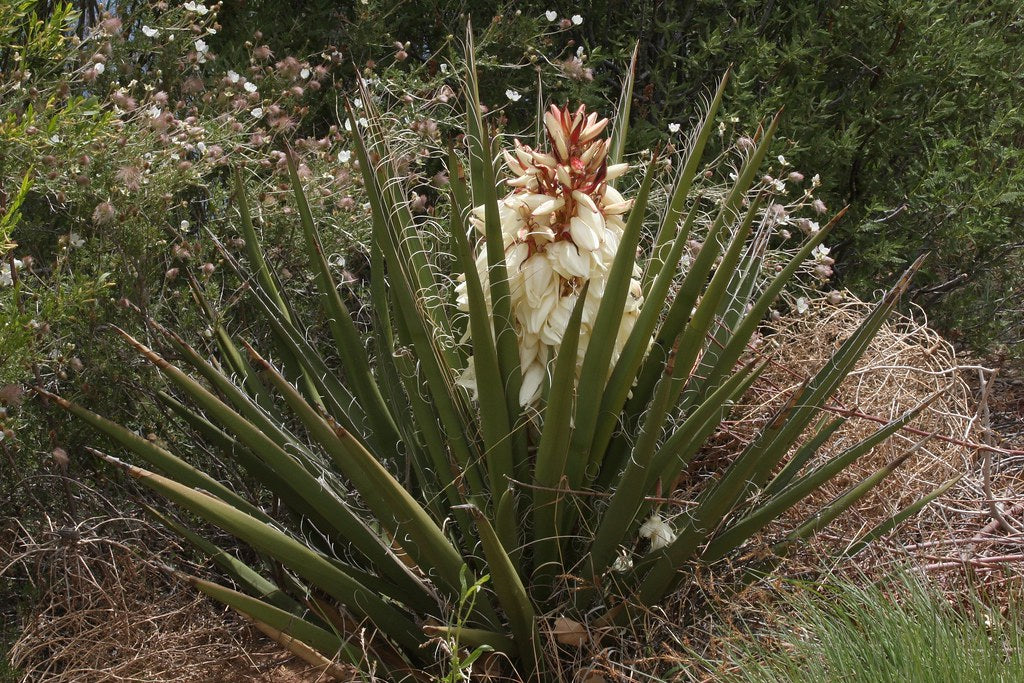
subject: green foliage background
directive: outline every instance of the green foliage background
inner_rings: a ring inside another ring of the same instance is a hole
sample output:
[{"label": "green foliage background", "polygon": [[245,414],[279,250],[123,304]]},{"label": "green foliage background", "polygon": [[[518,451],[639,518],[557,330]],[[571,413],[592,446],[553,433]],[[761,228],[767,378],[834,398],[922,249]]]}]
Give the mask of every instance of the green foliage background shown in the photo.
[{"label": "green foliage background", "polygon": [[[947,333],[977,350],[1020,353],[1013,343],[1021,337],[1024,278],[1021,266],[1024,232],[1021,187],[1024,180],[1024,87],[1024,10],[1017,0],[963,3],[928,0],[858,0],[854,1],[696,0],[673,2],[515,2],[502,9],[493,57],[521,66],[569,56],[581,45],[595,76],[591,83],[562,78],[549,83],[548,97],[583,100],[594,107],[613,103],[633,44],[639,40],[638,82],[631,147],[655,146],[665,140],[667,124],[688,116],[730,64],[736,71],[726,98],[727,112],[747,128],[784,106],[782,132],[791,142],[785,153],[798,169],[822,175],[822,195],[831,208],[851,205],[835,246],[840,283],[865,296],[921,251],[934,253],[918,282],[915,298]],[[426,60],[451,41],[450,35],[467,15],[483,26],[494,16],[495,3],[428,0],[404,2],[306,2],[300,14],[273,2],[225,2],[223,42],[236,44],[258,29],[278,51],[298,51],[329,43],[348,45],[351,60],[362,65],[396,40],[410,42],[410,60]],[[500,103],[507,86],[528,94],[535,88],[533,68],[497,69],[482,81],[483,101]],[[563,19],[579,13],[583,21],[557,37],[531,34],[530,22],[544,29],[548,10]],[[532,109],[519,107],[510,128],[528,127]],[[501,61],[482,60],[485,67]]]}]

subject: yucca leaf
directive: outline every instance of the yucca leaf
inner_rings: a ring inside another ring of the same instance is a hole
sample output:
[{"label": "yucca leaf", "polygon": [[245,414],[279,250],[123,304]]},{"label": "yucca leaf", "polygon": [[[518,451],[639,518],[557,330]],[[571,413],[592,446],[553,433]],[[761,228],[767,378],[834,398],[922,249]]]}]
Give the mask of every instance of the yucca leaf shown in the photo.
[{"label": "yucca leaf", "polygon": [[[491,147],[491,137],[483,121],[478,89],[472,29],[467,21],[466,39],[467,81],[465,86],[472,186],[474,203],[484,206],[485,218],[485,248],[495,341],[509,418],[509,424],[514,428],[520,415],[519,395],[522,381],[518,343],[511,306],[511,299],[498,206],[498,199]],[[526,457],[526,444],[524,436],[519,431],[512,431],[513,449],[519,475]]]},{"label": "yucca leaf", "polygon": [[257,518],[269,522],[270,518],[261,510],[211,477],[186,462],[172,453],[137,434],[79,405],[45,390],[40,387],[33,387],[36,392],[85,422],[140,457],[149,465],[163,472],[190,487],[203,490],[247,512]]},{"label": "yucca leaf", "polygon": [[802,445],[779,473],[764,487],[763,496],[773,496],[787,486],[799,472],[814,456],[823,444],[846,422],[846,418],[842,416],[829,420],[828,416],[823,416],[814,434],[807,442]]},{"label": "yucca leaf", "polygon": [[[714,128],[713,124],[731,73],[729,68],[721,79],[700,126],[691,139],[686,161],[678,173],[670,199],[656,235],[650,256],[645,265],[642,280],[642,289],[646,296],[654,279],[667,268],[674,271],[675,263],[669,258],[665,259],[665,252],[669,243],[681,238],[676,229],[681,217],[707,142]],[[690,228],[684,228],[683,233],[688,233]],[[690,211],[691,215],[695,213],[695,209]]]},{"label": "yucca leaf", "polygon": [[213,331],[218,350],[220,351],[219,362],[227,367],[227,374],[238,378],[242,386],[257,405],[264,410],[272,413],[274,409],[272,400],[268,391],[254,374],[248,363],[237,347],[226,329],[213,311],[202,292],[197,280],[190,274],[188,279],[193,298],[199,306],[208,320]]},{"label": "yucca leaf", "polygon": [[847,557],[853,557],[876,540],[889,533],[905,520],[917,514],[920,510],[945,493],[962,479],[968,472],[963,472],[937,487],[927,495],[907,506],[894,515],[883,521],[861,536],[841,553]]},{"label": "yucca leaf", "polygon": [[862,355],[906,290],[913,275],[923,263],[925,256],[921,256],[911,265],[855,331],[843,343],[815,376],[807,382],[806,389],[785,415],[778,418],[759,436],[736,463],[742,467],[748,460],[753,466],[746,477],[747,485],[762,486],[785,454],[811,422],[826,400],[834,393]]},{"label": "yucca leaf", "polygon": [[237,610],[248,617],[268,625],[281,632],[286,633],[317,651],[325,657],[332,658],[340,655],[347,661],[355,665],[365,664],[368,655],[344,642],[337,634],[333,633],[276,606],[212,582],[195,577],[186,577],[197,589],[216,600]]},{"label": "yucca leaf", "polygon": [[250,347],[249,351],[255,361],[267,375],[280,395],[284,398],[294,414],[305,426],[309,435],[325,449],[340,472],[348,478],[384,528],[425,573],[432,575],[457,599],[460,584],[459,579],[464,561],[443,532],[404,487],[350,434],[338,426],[327,423],[292,385]]},{"label": "yucca leaf", "polygon": [[700,448],[718,427],[721,421],[725,419],[734,402],[740,398],[760,375],[767,363],[751,361],[748,365],[738,371],[711,394],[697,411],[706,406],[711,411],[703,423],[695,423],[700,425],[695,433],[677,429],[671,433],[653,458],[647,485],[652,488],[659,480],[666,485],[671,484]]},{"label": "yucca leaf", "polygon": [[684,406],[696,400],[701,393],[712,387],[728,373],[743,353],[750,339],[761,324],[770,307],[782,291],[792,280],[800,266],[809,258],[815,247],[821,244],[846,213],[845,207],[837,213],[829,223],[807,239],[797,253],[781,271],[777,274],[749,309],[737,327],[732,331],[724,348],[716,351],[713,367],[695,383],[684,392],[683,402]]},{"label": "yucca leaf", "polygon": [[385,442],[397,442],[400,438],[393,418],[384,402],[373,376],[361,337],[332,277],[301,183],[293,154],[288,154],[288,168],[309,258],[316,276],[323,309],[348,378],[374,432]]},{"label": "yucca leaf", "polygon": [[754,534],[840,473],[916,417],[941,394],[935,393],[920,404],[840,453],[783,489],[776,495],[759,504],[743,518],[713,538],[701,556],[707,561],[713,562],[741,544]]},{"label": "yucca leaf", "polygon": [[[297,639],[287,633],[255,619],[249,619],[254,627],[272,640],[279,644],[283,649],[313,668],[321,676],[327,676],[335,680],[348,680],[354,678],[360,670],[351,665],[343,666],[325,657],[316,650]],[[364,660],[361,665],[366,666],[367,664]]]},{"label": "yucca leaf", "polygon": [[233,170],[234,190],[234,199],[239,207],[241,232],[244,240],[245,253],[249,262],[250,270],[262,288],[274,302],[279,315],[288,318],[289,311],[274,272],[267,263],[253,222],[245,188],[240,169],[236,166]]},{"label": "yucca leaf", "polygon": [[507,483],[505,487],[500,493],[494,492],[498,500],[494,514],[494,524],[495,530],[513,565],[525,573],[522,562],[524,549],[522,540],[521,520],[519,516],[517,494]]},{"label": "yucca leaf", "polygon": [[[671,389],[670,402],[674,405],[690,377],[705,344],[705,340],[715,322],[715,316],[726,293],[731,276],[742,253],[744,244],[751,231],[752,221],[757,214],[762,198],[760,194],[751,204],[749,209],[734,234],[730,243],[691,316],[690,321],[678,339],[676,352],[673,361],[674,365],[671,374]],[[670,477],[672,473],[666,472],[661,475],[664,482]]]},{"label": "yucca leaf", "polygon": [[[395,323],[401,340],[413,348],[424,380],[424,385],[430,394],[446,435],[446,441],[459,467],[463,469],[474,496],[484,491],[483,479],[479,471],[480,453],[464,430],[469,420],[470,412],[455,387],[451,375],[454,369],[448,363],[440,361],[442,354],[436,344],[436,339],[420,312],[417,292],[411,284],[407,263],[400,254],[395,231],[390,229],[384,214],[378,177],[368,153],[364,139],[357,133],[354,137],[354,146],[364,178],[364,186],[371,197],[371,206],[377,205],[374,211],[374,241],[382,249],[389,272],[390,286],[388,291],[396,316]],[[358,130],[357,124],[353,121],[353,130]]]},{"label": "yucca leaf", "polygon": [[[641,233],[656,164],[652,161],[648,166],[646,175],[637,194],[610,270],[603,295],[592,327],[591,338],[595,343],[588,344],[581,369],[574,419],[575,427],[571,438],[566,472],[573,489],[595,476],[602,453],[590,451],[601,414],[600,410],[614,346],[612,342],[618,332],[630,286],[636,251]],[[616,416],[604,416],[611,420]]]},{"label": "yucca leaf", "polygon": [[[762,275],[764,255],[772,232],[768,227],[763,226],[754,236],[728,283],[713,324],[708,332],[706,346],[687,384],[687,392],[693,392],[700,398],[711,385],[706,378],[710,377],[718,364],[719,357],[734,335],[734,330],[749,309],[754,292]],[[720,380],[719,376],[715,375],[714,380]],[[728,367],[726,374],[733,368]],[[726,368],[724,362],[721,367]]]},{"label": "yucca leaf", "polygon": [[[153,330],[160,334],[192,369],[209,382],[215,392],[226,399],[241,416],[258,427],[266,436],[280,446],[299,440],[281,422],[279,417],[273,416],[257,404],[248,393],[233,382],[223,370],[206,359],[180,336],[147,317],[145,323]],[[183,382],[189,386],[199,387],[213,398],[217,397],[185,373],[162,358],[122,329],[115,327],[113,329],[132,347],[162,371],[166,371],[177,384]]]},{"label": "yucca leaf", "polygon": [[[704,346],[704,340],[711,327],[734,268],[739,259],[761,200],[760,195],[752,204],[737,229],[710,282],[706,286],[698,304],[692,313],[690,321],[677,341],[672,360],[673,365],[665,388],[669,393],[660,403],[657,411],[649,410],[646,420],[660,429],[669,410],[677,401]],[[623,457],[616,451],[605,457],[603,483],[607,483],[616,476]],[[617,389],[620,408],[630,387],[620,385]],[[599,433],[607,438],[611,436],[606,425],[604,431]],[[639,357],[633,370],[639,365]]]},{"label": "yucca leaf", "polygon": [[496,496],[508,486],[507,480],[514,476],[514,462],[507,400],[503,393],[491,389],[503,385],[497,350],[492,332],[492,325],[478,271],[463,229],[462,211],[468,208],[461,202],[466,198],[456,158],[451,154],[449,169],[453,191],[453,202],[451,222],[451,239],[459,268],[464,274],[469,306],[470,329],[473,353],[473,367],[478,387],[483,388],[478,393],[481,427],[485,448],[485,463],[492,493]]},{"label": "yucca leaf", "polygon": [[[428,395],[423,389],[417,375],[414,355],[406,347],[395,350],[394,359],[399,378],[406,388],[412,419],[403,425],[409,432],[409,438],[416,440],[406,442],[422,446],[430,460],[415,463],[422,480],[420,484],[424,492],[433,491],[447,499],[449,508],[464,503],[465,488],[461,481],[462,473],[456,462],[451,458],[442,428],[438,421],[436,411]],[[436,495],[431,495],[427,499],[439,507],[443,501]],[[469,530],[470,526],[466,525],[462,529]],[[439,514],[438,518],[443,518],[445,514]]]},{"label": "yucca leaf", "polygon": [[[451,323],[431,265],[427,257],[431,250],[421,236],[421,225],[413,216],[404,190],[406,183],[395,163],[396,155],[390,144],[388,135],[381,124],[382,117],[377,109],[374,97],[366,81],[361,78],[357,81],[367,130],[364,141],[372,159],[380,161],[373,166],[379,180],[379,198],[384,201],[388,211],[381,213],[396,238],[396,244],[409,268],[409,280],[423,304],[423,310],[437,336],[446,338],[440,350],[448,364],[454,366],[457,361],[457,352],[453,340]],[[346,102],[349,117],[358,135],[360,119],[356,117],[350,103]]]},{"label": "yucca leaf", "polygon": [[[157,392],[158,399],[201,434],[208,441],[220,449],[227,462],[236,462],[256,482],[261,484],[283,504],[286,512],[291,512],[295,517],[308,516],[319,520],[319,516],[298,491],[282,480],[271,467],[257,456],[247,447],[212,423],[203,416],[163,392]],[[331,543],[311,533],[310,540],[323,550],[329,549]]]},{"label": "yucca leaf", "polygon": [[[383,326],[378,333],[382,338],[382,352],[395,353],[395,340],[390,312],[396,309],[391,305],[394,299],[388,285],[388,268],[392,270],[391,279],[400,276],[426,315],[426,325],[434,336],[452,339],[452,330],[427,258],[427,251],[402,191],[405,186],[404,179],[394,166],[394,156],[388,144],[388,136],[381,125],[374,98],[366,81],[360,77],[357,82],[365,117],[360,117],[346,98],[345,109],[353,131],[354,142],[372,219],[370,250],[372,275],[370,285],[375,312]],[[445,343],[435,349],[450,367],[457,367],[458,353],[453,344]]]},{"label": "yucca leaf", "polygon": [[304,608],[274,583],[237,558],[216,545],[183,523],[147,505],[143,505],[143,510],[176,533],[214,562],[233,579],[245,587],[250,594],[255,594],[259,599],[293,615],[301,616]]},{"label": "yucca leaf", "polygon": [[[621,163],[624,156],[625,146],[629,128],[629,121],[635,81],[639,46],[639,40],[634,46],[629,66],[622,84],[620,96],[611,130],[611,136],[608,154],[608,164],[613,165]],[[542,112],[538,119],[543,119]]]},{"label": "yucca leaf", "polygon": [[833,355],[820,372],[795,394],[790,405],[751,443],[717,483],[709,486],[702,495],[699,504],[674,542],[658,554],[649,573],[643,580],[639,593],[642,604],[651,604],[661,598],[673,585],[678,567],[691,559],[698,548],[747,489],[756,471],[764,478],[775,467],[824,402],[836,389],[866,349],[868,344],[909,285],[910,279],[923,262],[922,256],[907,270],[867,318]]},{"label": "yucca leaf", "polygon": [[680,334],[685,330],[694,306],[703,292],[709,275],[715,266],[722,247],[722,236],[739,214],[748,191],[755,179],[777,129],[780,116],[776,116],[765,130],[760,142],[747,159],[708,231],[701,249],[688,270],[657,334],[635,384],[632,397],[626,406],[627,427],[635,425],[650,399],[656,383]]},{"label": "yucca leaf", "polygon": [[[395,318],[398,338],[412,345],[395,349],[395,357],[409,396],[421,394],[426,406],[421,406],[417,424],[424,431],[436,429],[438,419],[441,427],[439,441],[451,456],[445,469],[438,469],[438,476],[443,477],[450,473],[452,477],[442,478],[446,486],[450,483],[466,487],[462,494],[479,499],[486,494],[486,476],[481,470],[482,457],[476,443],[469,438],[464,430],[472,425],[467,418],[468,410],[463,404],[458,390],[445,372],[450,369],[440,365],[432,354],[425,359],[413,350],[425,349],[429,355],[432,342],[428,337],[426,329],[418,324],[422,321],[414,315]],[[390,292],[396,308],[402,308],[397,299],[408,291],[393,286]],[[442,467],[439,460],[436,465]]]},{"label": "yucca leaf", "polygon": [[508,618],[511,631],[525,669],[522,673],[527,680],[540,679],[543,669],[542,645],[533,606],[519,573],[487,517],[474,505],[467,506],[475,522],[483,552],[489,569],[495,594]]},{"label": "yucca leaf", "polygon": [[[703,439],[693,438],[701,431],[709,431],[719,425],[728,402],[750,385],[763,368],[751,364],[739,371],[701,406],[691,414],[673,434],[675,441],[669,440],[659,453],[667,455],[657,460],[654,454],[663,425],[660,419],[646,422],[624,471],[616,486],[608,506],[603,512],[588,554],[584,561],[588,577],[595,581],[599,575],[615,558],[618,548],[636,528],[654,474],[662,470],[668,455],[677,453],[682,456],[675,459],[679,468],[703,444]],[[665,402],[670,392],[659,386],[658,398]],[[667,377],[663,382],[666,387],[669,383]],[[711,421],[710,429],[706,426]]]},{"label": "yucca leaf", "polygon": [[622,457],[615,458],[615,454],[608,453],[608,445],[619,423],[617,419],[611,419],[610,416],[619,416],[649,348],[652,334],[662,315],[666,298],[673,280],[675,267],[679,262],[686,243],[686,237],[697,215],[697,211],[691,211],[664,261],[664,265],[644,299],[643,305],[609,378],[601,403],[600,413],[609,418],[598,421],[592,446],[594,452],[605,454],[605,461],[602,465],[601,476],[597,482],[604,487],[622,468]]},{"label": "yucca leaf", "polygon": [[[656,335],[634,385],[632,398],[626,403],[625,422],[627,430],[635,427],[651,396],[658,378],[669,359],[669,353],[676,345],[677,338],[685,330],[695,303],[707,284],[709,275],[715,266],[722,249],[722,236],[738,215],[748,190],[754,182],[778,126],[779,117],[775,116],[764,133],[758,145],[745,162],[726,198],[719,209],[700,250],[686,274],[663,322]],[[625,439],[620,437],[612,447],[612,452],[621,452]]]},{"label": "yucca leaf", "polygon": [[234,460],[234,451],[241,449],[240,443],[204,417],[162,390],[152,392],[159,402],[165,406],[176,416],[180,418],[196,431],[201,436],[203,441],[215,447],[227,456],[229,460]]},{"label": "yucca leaf", "polygon": [[287,534],[248,515],[218,499],[151,472],[121,462],[107,455],[108,462],[124,467],[128,473],[143,484],[184,508],[241,539],[255,548],[270,555],[318,588],[339,601],[356,616],[368,618],[388,636],[410,651],[415,651],[425,639],[422,633],[404,613],[376,593],[357,582],[337,565]]},{"label": "yucca leaf", "polygon": [[829,524],[866,495],[922,447],[922,446],[936,434],[932,433],[924,437],[896,458],[856,484],[822,508],[794,530],[781,542],[773,546],[776,553],[784,553],[796,541],[807,538]]},{"label": "yucca leaf", "polygon": [[[267,295],[279,317],[289,323],[293,323],[290,307],[282,292],[282,287],[276,275],[267,262],[260,244],[260,240],[254,225],[240,168],[236,166],[233,170],[234,190],[233,198],[239,209],[241,230],[245,252],[253,277]],[[314,401],[318,401],[319,391],[315,379],[305,366],[301,365],[296,357],[294,349],[275,334],[275,339],[278,352],[284,360],[285,367],[290,377],[301,376],[303,389]]]},{"label": "yucca leaf", "polygon": [[268,325],[276,346],[286,361],[289,356],[301,365],[303,379],[313,386],[306,395],[319,398],[319,402],[330,415],[348,429],[356,432],[385,452],[395,444],[379,443],[378,436],[368,426],[365,414],[353,395],[342,383],[317,350],[310,344],[299,330],[295,314],[283,315],[275,305],[273,295],[265,290],[261,284],[236,261],[228,251],[218,244],[222,257],[241,279],[247,283],[249,292],[263,315],[262,321]]},{"label": "yucca leaf", "polygon": [[299,457],[308,452],[299,442],[293,441],[288,444],[293,454],[289,452],[258,427],[233,410],[203,386],[126,333],[122,332],[127,341],[191,398],[276,472],[280,480],[298,494],[298,498],[324,533],[333,532],[333,537],[340,542],[349,542],[407,594],[415,594],[423,589],[421,584],[381,541],[322,478],[311,473],[308,461],[304,463]]},{"label": "yucca leaf", "polygon": [[560,559],[561,540],[559,536],[557,519],[562,515],[558,507],[563,495],[561,491],[568,483],[565,478],[571,432],[575,387],[576,362],[582,317],[589,288],[589,281],[580,292],[563,335],[559,353],[556,357],[544,415],[543,429],[535,458],[533,501],[532,507],[535,545],[533,549],[534,569],[553,575]]}]

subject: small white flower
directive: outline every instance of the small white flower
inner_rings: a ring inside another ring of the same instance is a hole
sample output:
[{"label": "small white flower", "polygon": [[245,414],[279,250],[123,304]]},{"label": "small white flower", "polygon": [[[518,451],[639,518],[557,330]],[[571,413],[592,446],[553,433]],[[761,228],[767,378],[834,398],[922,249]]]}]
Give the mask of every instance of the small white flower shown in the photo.
[{"label": "small white flower", "polygon": [[300,77],[303,79],[308,79],[311,73],[309,69],[307,68],[303,68],[300,72]]},{"label": "small white flower", "polygon": [[649,519],[642,524],[639,530],[639,535],[643,538],[649,539],[651,543],[651,550],[654,551],[668,546],[675,540],[676,535],[672,527],[667,523],[657,514],[653,514]]},{"label": "small white flower", "polygon": [[257,92],[258,88],[254,83],[250,82],[246,82],[243,87],[246,91],[252,93]]},{"label": "small white flower", "polygon": [[803,315],[807,313],[809,309],[809,303],[805,297],[801,297],[796,300],[796,311],[799,315]]},{"label": "small white flower", "polygon": [[76,248],[80,248],[85,244],[85,240],[76,232],[72,232],[69,234],[69,238],[68,242],[71,247]]},{"label": "small white flower", "polygon": [[50,142],[55,143],[59,143],[63,140],[62,139],[59,135],[55,134],[49,138]]},{"label": "small white flower", "polygon": [[358,97],[353,99],[353,106],[356,108],[362,108],[363,106],[363,101],[359,98]]},{"label": "small white flower", "polygon": [[238,83],[240,79],[240,75],[236,72],[230,69],[227,73],[227,77],[230,82],[234,84]]},{"label": "small white flower", "polygon": [[830,252],[830,248],[823,245],[819,244],[812,251],[812,255],[817,262],[828,256]]},{"label": "small white flower", "polygon": [[201,3],[193,2],[189,1],[184,3],[184,8],[188,10],[196,13],[201,16],[206,14],[210,11],[206,6]]},{"label": "small white flower", "polygon": [[92,67],[94,71],[98,74],[104,73],[105,69],[105,63],[99,62]]},{"label": "small white flower", "polygon": [[620,573],[627,571],[633,567],[633,560],[624,552],[620,552],[611,567],[612,571]]},{"label": "small white flower", "polygon": [[784,181],[780,179],[772,179],[771,182],[772,185],[775,190],[781,192],[785,191],[786,187]]},{"label": "small white flower", "polygon": [[187,220],[182,220],[179,225],[180,231],[184,232],[188,231],[190,227],[190,222]]},{"label": "small white flower", "polygon": [[549,10],[545,12],[546,19],[550,22],[554,22],[557,18],[557,11]]},{"label": "small white flower", "polygon": [[343,163],[347,163],[351,158],[351,152],[348,150],[342,150],[338,153],[337,158],[338,162]]},{"label": "small white flower", "polygon": [[194,40],[195,49],[200,53],[206,53],[209,49],[208,45],[205,41],[201,39]]},{"label": "small white flower", "polygon": [[446,63],[441,63],[440,66],[440,70],[441,72],[446,74],[448,71],[448,64]]},{"label": "small white flower", "polygon": [[169,35],[168,40],[172,42],[175,40],[175,33],[174,35],[173,33]]},{"label": "small white flower", "polygon": [[521,98],[521,94],[513,89],[506,89],[505,94],[508,99],[513,102],[518,102]]},{"label": "small white flower", "polygon": [[262,118],[264,112],[261,107],[255,107],[250,113],[253,118],[257,119]]},{"label": "small white flower", "polygon": [[571,21],[573,25],[580,26],[583,22],[583,18],[580,14],[576,14],[571,17]]},{"label": "small white flower", "polygon": [[144,25],[141,30],[144,35],[150,38],[154,38],[158,36],[159,32],[158,30],[150,27],[146,25]]},{"label": "small white flower", "polygon": [[357,124],[361,127],[366,127],[368,124],[368,120],[364,117],[359,117],[361,118],[357,119]]},{"label": "small white flower", "polygon": [[196,148],[200,154],[205,154],[207,149],[207,147],[205,143],[204,142],[201,142],[197,143]]},{"label": "small white flower", "polygon": [[817,187],[821,185],[821,181],[820,174],[815,174],[812,178],[812,187]]},{"label": "small white flower", "polygon": [[670,133],[674,134],[679,132],[681,128],[681,124],[674,122],[668,124],[668,129]]},{"label": "small white flower", "polygon": [[785,166],[789,165],[788,162],[783,155],[779,154],[777,158],[778,162],[783,166]]},{"label": "small white flower", "polygon": [[147,109],[147,114],[150,118],[155,119],[161,116],[163,112],[161,108],[155,105]]},{"label": "small white flower", "polygon": [[[10,263],[5,261],[0,266],[0,286],[9,286],[13,285],[13,275]],[[23,264],[22,260],[16,259],[13,262],[14,270],[21,268]]]}]

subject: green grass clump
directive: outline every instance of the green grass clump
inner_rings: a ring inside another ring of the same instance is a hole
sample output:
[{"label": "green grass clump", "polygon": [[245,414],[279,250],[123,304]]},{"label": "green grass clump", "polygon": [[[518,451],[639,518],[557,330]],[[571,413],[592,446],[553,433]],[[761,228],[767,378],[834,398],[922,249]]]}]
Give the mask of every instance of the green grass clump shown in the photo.
[{"label": "green grass clump", "polygon": [[934,586],[914,575],[902,574],[883,584],[845,580],[823,586],[802,587],[784,601],[790,612],[767,632],[743,641],[730,656],[734,665],[723,680],[749,683],[786,681],[816,683],[823,681],[944,683],[1024,681],[1024,656],[1022,652],[1022,631],[1017,609],[1012,605],[1004,614],[983,604],[973,592],[957,596],[959,602],[953,603]]}]

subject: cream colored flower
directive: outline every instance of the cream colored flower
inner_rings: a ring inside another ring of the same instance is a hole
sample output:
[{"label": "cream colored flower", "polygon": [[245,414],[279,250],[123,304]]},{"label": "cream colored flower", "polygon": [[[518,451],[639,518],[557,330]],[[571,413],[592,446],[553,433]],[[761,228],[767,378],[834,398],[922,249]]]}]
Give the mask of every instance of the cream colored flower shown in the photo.
[{"label": "cream colored flower", "polygon": [[[627,164],[607,165],[608,141],[600,136],[609,122],[593,113],[588,115],[583,106],[574,111],[554,106],[543,116],[550,150],[537,150],[516,141],[514,149],[502,153],[510,175],[506,182],[513,189],[497,203],[513,312],[519,343],[523,379],[520,401],[525,407],[539,400],[548,371],[547,364],[558,350],[581,289],[590,282],[583,314],[576,370],[581,366],[611,267],[624,231],[624,217],[632,205],[606,182],[627,172]],[[613,344],[613,362],[617,358],[635,322],[642,300],[639,265],[635,267],[621,325]],[[482,241],[476,264],[490,306],[487,261]],[[479,205],[471,212],[470,221],[482,237],[485,233],[485,207]],[[476,393],[475,373],[471,362],[458,381]],[[459,309],[469,310],[464,277],[455,289]]]},{"label": "cream colored flower", "polygon": [[639,534],[642,538],[649,539],[651,543],[651,550],[658,550],[671,544],[676,538],[676,534],[673,528],[658,515],[654,514],[642,524],[639,530]]}]

